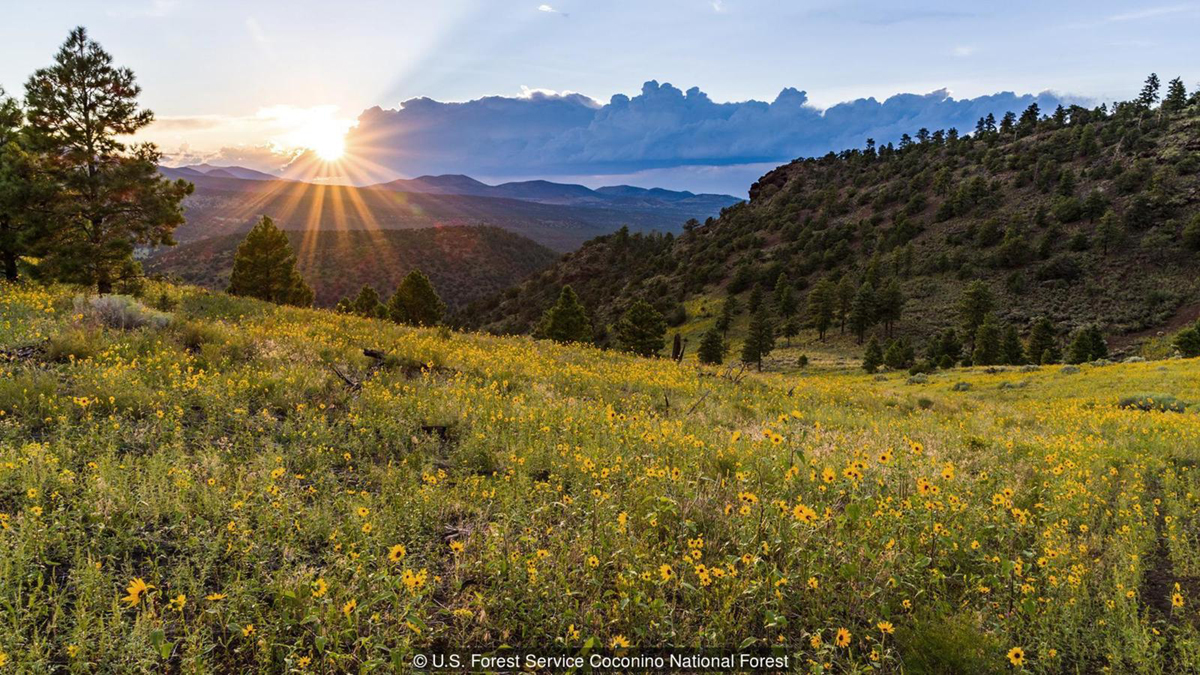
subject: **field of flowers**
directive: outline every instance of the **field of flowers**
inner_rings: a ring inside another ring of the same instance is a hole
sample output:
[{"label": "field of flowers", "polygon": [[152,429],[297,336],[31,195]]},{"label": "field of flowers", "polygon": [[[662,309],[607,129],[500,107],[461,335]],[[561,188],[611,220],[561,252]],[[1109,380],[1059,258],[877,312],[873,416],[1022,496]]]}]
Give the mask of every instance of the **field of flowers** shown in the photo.
[{"label": "field of flowers", "polygon": [[802,670],[944,672],[1196,672],[1200,667],[1200,416],[1195,407],[1161,412],[1153,399],[1200,403],[1200,361],[1194,359],[1001,372],[953,371],[911,383],[905,373],[876,378],[855,372],[747,375],[534,341],[421,330],[312,310],[281,308],[194,289],[150,285],[141,301],[162,311],[141,327],[114,327],[66,287],[0,286],[0,591],[0,671],[355,671],[403,669],[418,648],[445,647],[775,646],[797,656]]}]

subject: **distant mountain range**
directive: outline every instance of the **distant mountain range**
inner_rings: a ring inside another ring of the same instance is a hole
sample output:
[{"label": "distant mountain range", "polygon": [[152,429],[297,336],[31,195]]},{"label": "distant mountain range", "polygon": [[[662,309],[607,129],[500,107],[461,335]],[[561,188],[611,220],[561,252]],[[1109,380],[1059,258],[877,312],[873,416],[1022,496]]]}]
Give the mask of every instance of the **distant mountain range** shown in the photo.
[{"label": "distant mountain range", "polygon": [[489,185],[465,175],[450,174],[397,180],[373,186],[404,192],[431,194],[462,195],[514,199],[547,204],[601,206],[619,206],[629,208],[660,208],[666,206],[676,208],[710,209],[716,212],[743,200],[729,195],[713,194],[697,194],[686,191],[673,191],[660,188],[643,188],[625,185],[601,187],[593,190],[582,185],[556,183],[543,180],[535,180]]},{"label": "distant mountain range", "polygon": [[245,168],[200,165],[176,168],[160,167],[162,176],[190,180],[197,189],[185,202],[187,222],[175,231],[176,240],[187,242],[248,231],[262,214],[271,216],[282,229],[313,231],[339,230],[406,229],[452,225],[491,225],[519,234],[560,252],[572,250],[587,240],[627,226],[635,231],[681,232],[683,224],[692,217],[701,221],[742,200],[726,195],[706,195],[622,186],[592,190],[583,186],[536,181],[490,186],[465,176],[425,177],[362,188],[285,180]]}]

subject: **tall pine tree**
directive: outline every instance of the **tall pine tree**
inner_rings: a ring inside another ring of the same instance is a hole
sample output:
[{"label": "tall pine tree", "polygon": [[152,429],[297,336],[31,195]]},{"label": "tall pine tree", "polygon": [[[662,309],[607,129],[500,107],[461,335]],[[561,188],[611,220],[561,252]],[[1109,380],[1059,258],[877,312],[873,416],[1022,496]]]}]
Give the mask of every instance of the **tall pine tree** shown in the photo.
[{"label": "tall pine tree", "polygon": [[56,184],[59,196],[39,238],[40,268],[55,278],[95,285],[99,293],[111,293],[114,283],[140,275],[140,266],[132,257],[136,246],[173,245],[172,231],[185,221],[181,202],[194,188],[189,182],[163,180],[156,170],[161,156],[154,144],[146,143],[128,147],[117,138],[135,133],[152,122],[152,112],[138,107],[139,88],[130,69],[113,67],[112,58],[80,28],[74,29],[55,57],[55,65],[37,70],[26,84],[27,115],[37,146],[46,159],[46,172]]},{"label": "tall pine tree", "polygon": [[567,285],[562,288],[556,303],[543,314],[540,324],[534,334],[536,337],[548,339],[561,343],[591,343],[593,336],[593,330],[586,310],[571,287]]},{"label": "tall pine tree", "polygon": [[765,305],[760,304],[758,310],[752,315],[748,331],[741,354],[741,360],[745,363],[753,363],[761,372],[763,359],[774,349],[774,327]]},{"label": "tall pine tree", "polygon": [[617,339],[624,349],[640,356],[655,356],[664,348],[666,325],[662,315],[648,303],[639,299],[625,312],[617,326]]},{"label": "tall pine tree", "polygon": [[718,365],[722,363],[724,358],[726,349],[723,337],[721,331],[714,327],[705,332],[699,347],[697,355],[700,362],[704,364],[714,365]]}]

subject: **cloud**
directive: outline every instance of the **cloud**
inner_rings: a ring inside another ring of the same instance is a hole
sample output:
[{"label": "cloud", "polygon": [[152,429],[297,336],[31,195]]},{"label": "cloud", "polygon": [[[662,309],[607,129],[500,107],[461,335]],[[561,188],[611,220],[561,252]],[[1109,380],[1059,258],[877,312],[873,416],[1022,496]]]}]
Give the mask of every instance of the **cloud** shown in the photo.
[{"label": "cloud", "polygon": [[849,147],[861,147],[868,136],[883,144],[922,127],[972,130],[977,119],[990,113],[1019,112],[1035,101],[1044,109],[1051,109],[1063,99],[1049,92],[1033,96],[1007,92],[957,101],[945,89],[925,94],[899,94],[880,101],[870,98],[846,102],[821,110],[810,104],[806,92],[786,87],[773,101],[715,102],[696,87],[683,91],[671,85],[650,80],[636,96],[616,95],[604,104],[579,94],[528,90],[516,97],[493,96],[464,102],[441,102],[427,98],[410,99],[391,111],[376,107],[364,111],[346,138],[349,154],[404,175],[459,172],[493,176],[545,176],[626,174],[673,167],[714,167],[790,161],[796,157],[820,155]]},{"label": "cloud", "polygon": [[555,14],[559,15],[565,18],[565,17],[569,16],[566,13],[562,12],[547,4],[542,4],[537,7],[537,10],[541,12]]},{"label": "cloud", "polygon": [[1192,11],[1196,9],[1195,5],[1173,5],[1147,8],[1130,12],[1117,14],[1106,17],[1105,21],[1110,23],[1117,22],[1124,22],[1140,20],[1175,14]]},{"label": "cloud", "polygon": [[724,4],[723,0],[711,0],[710,5],[715,13],[724,13],[727,11]]}]

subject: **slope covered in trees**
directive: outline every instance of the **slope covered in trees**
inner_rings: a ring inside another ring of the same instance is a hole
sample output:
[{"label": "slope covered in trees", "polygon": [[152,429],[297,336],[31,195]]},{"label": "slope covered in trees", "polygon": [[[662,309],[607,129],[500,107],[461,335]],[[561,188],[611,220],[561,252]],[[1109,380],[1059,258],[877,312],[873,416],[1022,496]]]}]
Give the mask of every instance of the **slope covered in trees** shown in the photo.
[{"label": "slope covered in trees", "polygon": [[[1068,334],[1092,324],[1111,337],[1164,326],[1194,310],[1200,298],[1200,101],[1175,79],[1163,93],[1153,77],[1136,100],[1093,108],[1036,109],[981,119],[975,130],[917,130],[897,145],[878,146],[869,139],[864,147],[793,162],[766,173],[750,190],[751,201],[727,209],[714,222],[689,228],[678,238],[621,233],[597,238],[517,288],[478,304],[466,323],[501,333],[528,332],[562,286],[570,283],[590,313],[599,338],[635,300],[645,299],[675,324],[719,318],[723,298],[733,295],[742,317],[755,287],[771,299],[790,294],[798,298],[794,317],[774,316],[776,336],[790,319],[817,333],[849,334],[861,345],[871,336],[906,338],[923,345],[945,328],[961,326],[960,300],[970,281],[980,280],[990,293],[997,331],[1013,326],[1025,337],[1039,317],[1049,317],[1062,347]],[[683,315],[685,302],[697,316]]]},{"label": "slope covered in trees", "polygon": [[[316,305],[330,307],[343,297],[355,297],[365,283],[374,287],[386,300],[410,271],[419,267],[432,281],[440,295],[451,308],[461,308],[469,302],[501,290],[554,262],[556,253],[524,237],[493,227],[449,227],[408,230],[354,231],[305,233],[293,231],[285,232],[297,258],[297,266],[305,282],[313,289]],[[163,250],[144,263],[148,272],[177,276],[186,282],[222,290],[228,287],[236,250],[245,237],[241,233],[202,240]]]}]

